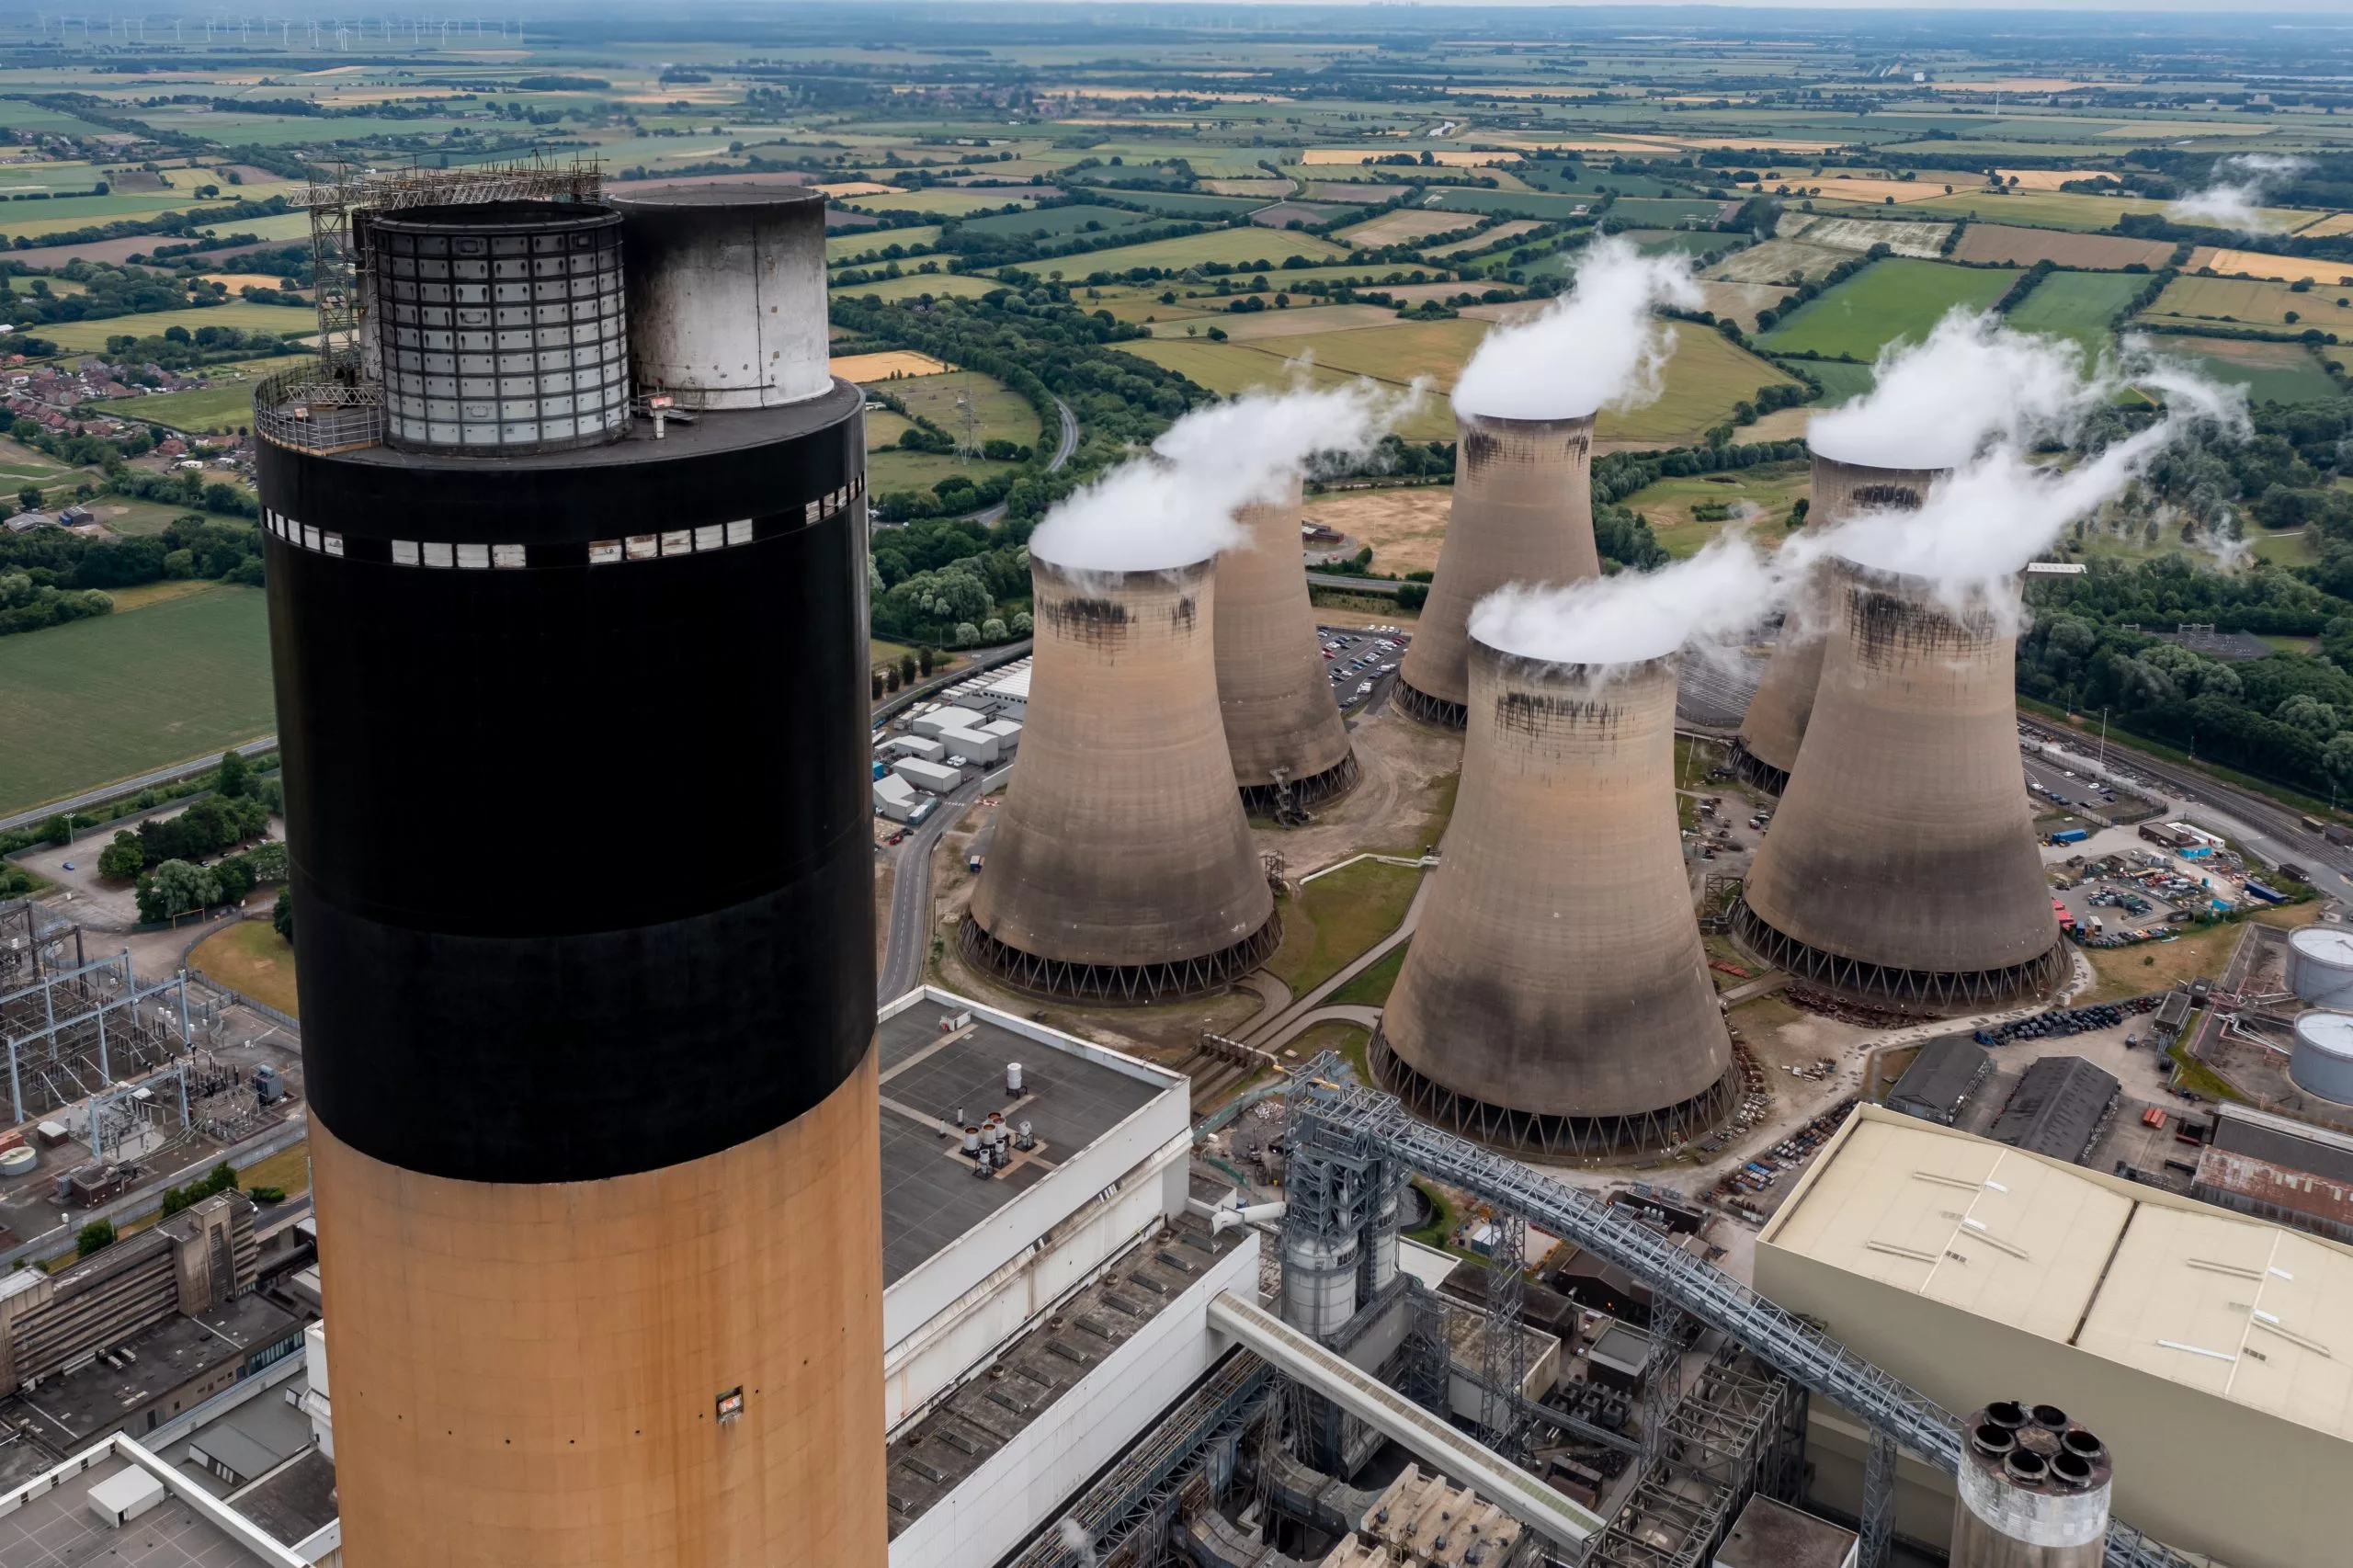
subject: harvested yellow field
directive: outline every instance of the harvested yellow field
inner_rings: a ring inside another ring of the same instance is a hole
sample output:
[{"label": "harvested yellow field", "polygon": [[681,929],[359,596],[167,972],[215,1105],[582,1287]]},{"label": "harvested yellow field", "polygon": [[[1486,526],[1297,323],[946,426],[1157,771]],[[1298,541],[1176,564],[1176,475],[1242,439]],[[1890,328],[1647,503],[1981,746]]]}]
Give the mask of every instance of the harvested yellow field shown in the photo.
[{"label": "harvested yellow field", "polygon": [[892,194],[898,187],[870,181],[848,182],[822,185],[812,187],[830,198],[838,199]]},{"label": "harvested yellow field", "polygon": [[1997,168],[1996,172],[2006,184],[2013,184],[2020,190],[2055,191],[2070,181],[2086,180],[2104,176],[2120,178],[2111,171],[2093,169],[2019,169]]},{"label": "harvested yellow field", "polygon": [[2324,237],[2353,233],[2353,212],[2334,212],[2321,217],[2317,222],[2295,231],[2299,237]]},{"label": "harvested yellow field", "polygon": [[945,373],[956,368],[927,355],[907,350],[891,350],[833,358],[828,363],[832,375],[858,384]]},{"label": "harvested yellow field", "polygon": [[1404,244],[1465,230],[1479,222],[1480,214],[1453,211],[1404,209],[1382,214],[1367,222],[1334,233],[1336,237],[1355,245],[1378,247]]},{"label": "harvested yellow field", "polygon": [[1934,199],[1984,186],[1982,176],[1944,180],[1925,176],[1913,181],[1854,176],[1807,177],[1802,182],[1807,192],[1821,199],[1881,205],[1891,198],[1897,205]]},{"label": "harvested yellow field", "polygon": [[1304,508],[1305,517],[1373,547],[1373,569],[1403,574],[1416,570],[1435,570],[1450,511],[1452,487],[1440,485],[1339,493],[1313,498]]},{"label": "harvested yellow field", "polygon": [[2209,267],[2224,276],[2242,274],[2292,282],[2301,279],[2335,285],[2353,284],[2353,263],[2274,256],[2257,252],[2202,246],[2192,251],[2188,270],[2193,273]]},{"label": "harvested yellow field", "polygon": [[1302,165],[1363,165],[1404,153],[1418,156],[1426,150],[1434,163],[1453,167],[1475,167],[1517,160],[1518,154],[1515,152],[1422,149],[1402,143],[1386,149],[1310,148],[1300,154]]},{"label": "harvested yellow field", "polygon": [[287,287],[286,280],[278,275],[261,273],[212,273],[202,275],[204,281],[222,284],[233,294],[248,286],[274,290],[281,290]]},{"label": "harvested yellow field", "polygon": [[2060,93],[2093,87],[2100,84],[2066,78],[2042,78],[2015,76],[1994,79],[1932,83],[1933,91],[1952,93],[2029,94]]},{"label": "harvested yellow field", "polygon": [[1293,182],[1286,178],[1228,178],[1201,180],[1200,187],[1216,195],[1278,198],[1292,194]]}]

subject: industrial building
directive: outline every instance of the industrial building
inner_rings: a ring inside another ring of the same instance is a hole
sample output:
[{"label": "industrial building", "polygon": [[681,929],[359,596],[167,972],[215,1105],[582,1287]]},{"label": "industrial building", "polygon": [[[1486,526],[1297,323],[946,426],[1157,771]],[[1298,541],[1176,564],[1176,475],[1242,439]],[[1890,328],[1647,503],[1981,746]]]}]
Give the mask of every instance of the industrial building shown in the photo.
[{"label": "industrial building", "polygon": [[[1837,615],[1835,574],[1816,573],[1787,613],[1779,640],[1743,717],[1733,752],[1733,766],[1744,781],[1773,794],[1781,793],[1795,765],[1814,704],[1827,636]],[[1824,530],[1866,511],[1917,510],[1930,488],[1949,469],[1885,468],[1842,460],[1821,450],[1818,441],[1811,454],[1811,486],[1807,529]]]},{"label": "industrial building", "polygon": [[2199,1154],[2190,1196],[2201,1201],[2289,1226],[2341,1243],[2353,1243],[2353,1136],[2226,1101],[2217,1107],[2212,1140]]},{"label": "industrial building", "polygon": [[1993,1071],[1992,1055],[1965,1035],[1947,1035],[1935,1038],[1921,1046],[1884,1101],[1890,1109],[1950,1126]]},{"label": "industrial building", "polygon": [[2113,1118],[2121,1097],[2121,1085],[2114,1075],[2081,1057],[2059,1055],[2040,1058],[2028,1067],[1987,1133],[1995,1142],[2070,1163],[2084,1163]]},{"label": "industrial building", "polygon": [[1958,613],[1938,603],[1927,580],[1846,560],[1826,562],[1831,620],[1818,689],[1799,760],[1733,912],[1733,934],[1756,957],[1809,984],[1865,1000],[1926,1011],[1963,1011],[2051,993],[2070,970],[2035,841],[2016,740],[2015,634],[1991,606]]},{"label": "industrial building", "polygon": [[[1864,1105],[1824,1150],[1758,1238],[1756,1288],[1780,1308],[1813,1317],[1852,1352],[1953,1410],[1982,1401],[1972,1390],[2030,1390],[2095,1428],[2113,1454],[2115,1512],[2169,1544],[2241,1568],[2302,1568],[2339,1559],[2353,1525],[2353,1501],[2340,1483],[2353,1459],[2353,1371],[2336,1352],[2353,1308],[2353,1249],[2150,1187]],[[1906,1469],[1898,1506],[1915,1517],[1942,1517],[1952,1480]],[[1813,1446],[1828,1471],[1857,1426],[1817,1406]]]},{"label": "industrial building", "polygon": [[[882,1563],[881,1274],[872,994],[871,903],[862,395],[826,369],[822,196],[785,187],[688,186],[610,197],[589,166],[406,171],[317,191],[322,358],[256,386],[255,418],[293,897],[301,919],[301,1006],[324,1295],[331,1313],[341,1528],[356,1561],[461,1565],[758,1560],[788,1550],[853,1568]],[[576,842],[598,842],[637,807],[608,783],[614,736],[661,735],[665,769],[727,855],[664,857],[618,879],[587,862],[545,865],[495,896],[416,875],[416,845],[460,841],[493,814]],[[452,756],[468,760],[462,801],[436,781]]]},{"label": "industrial building", "polygon": [[1288,819],[1346,791],[1356,781],[1358,764],[1322,658],[1299,545],[1300,481],[1295,474],[1280,500],[1245,506],[1235,514],[1243,541],[1220,552],[1216,572],[1215,646],[1218,698],[1236,785],[1248,810]]},{"label": "industrial building", "polygon": [[1696,922],[1673,792],[1677,660],[1670,654],[1612,666],[1549,664],[1473,638],[1471,647],[1469,726],[1457,804],[1439,868],[1371,1048],[1375,1075],[1423,1117],[1476,1139],[1575,1159],[1688,1139],[1724,1119],[1737,1097],[1731,1047]]},{"label": "industrial building", "polygon": [[1020,754],[996,819],[992,849],[958,933],[963,960],[1016,990],[1110,1003],[1153,1002],[1221,988],[1265,960],[1280,940],[1269,880],[1254,848],[1225,744],[1217,690],[1213,559],[1126,573],[1067,570],[1032,553],[1036,640]]},{"label": "industrial building", "polygon": [[1594,411],[1551,419],[1504,418],[1457,409],[1457,456],[1449,517],[1429,593],[1399,674],[1398,704],[1415,717],[1447,727],[1464,728],[1471,697],[1471,612],[1479,601],[1505,585],[1561,585],[1598,577],[1601,569],[1592,528],[1590,474]]}]

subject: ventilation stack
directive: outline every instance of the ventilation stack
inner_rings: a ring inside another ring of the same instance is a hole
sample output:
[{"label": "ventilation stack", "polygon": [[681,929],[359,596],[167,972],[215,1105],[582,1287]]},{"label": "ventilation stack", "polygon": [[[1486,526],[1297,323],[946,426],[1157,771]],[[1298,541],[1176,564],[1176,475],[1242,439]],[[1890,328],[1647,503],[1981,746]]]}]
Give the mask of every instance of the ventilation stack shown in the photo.
[{"label": "ventilation stack", "polygon": [[[1813,710],[1821,673],[1830,607],[1817,574],[1815,590],[1789,610],[1779,643],[1744,717],[1734,753],[1734,766],[1745,783],[1778,795],[1786,788]],[[1841,460],[1816,450],[1813,453],[1809,530],[1831,527],[1866,510],[1918,509],[1932,484],[1949,469],[1890,469]]]},{"label": "ventilation stack", "polygon": [[1151,1003],[1218,989],[1261,963],[1280,941],[1270,886],[1252,843],[1227,750],[1217,695],[1211,560],[1158,571],[1090,572],[1063,569],[1032,553],[1035,653],[1021,750],[959,942],[965,960],[1016,990],[1102,1003]]},{"label": "ventilation stack", "polygon": [[[886,1563],[880,1210],[865,605],[862,394],[825,373],[821,196],[702,187],[627,199],[378,208],[360,222],[368,351],[258,386],[255,411],[313,1164],[333,1376],[340,1526],[352,1562],[459,1568],[615,1568],[651,1562]],[[665,774],[730,848],[725,857],[667,856],[616,879],[593,856],[543,862],[484,888],[429,872],[421,847],[463,840],[486,819],[528,820],[571,845],[606,842],[643,803],[610,766],[615,736],[660,735]],[[693,424],[635,418],[631,324],[664,320],[706,348]],[[768,278],[756,320],[723,258],[699,269],[675,239],[716,226],[751,234],[802,262]],[[769,311],[798,324],[790,352],[768,332]]]},{"label": "ventilation stack", "polygon": [[1753,953],[1803,983],[1870,1002],[1932,1011],[1969,1010],[2050,993],[2070,971],[2032,833],[2017,742],[2014,688],[2015,637],[1990,610],[1958,615],[1934,603],[1927,581],[1836,559],[1824,564],[1829,628],[1816,701],[1798,763],[1733,913],[1733,932]]},{"label": "ventilation stack", "polygon": [[1245,506],[1236,516],[1246,540],[1219,555],[1216,570],[1216,677],[1225,737],[1243,801],[1252,812],[1289,815],[1342,794],[1357,781],[1358,767],[1320,650],[1303,570],[1300,534],[1301,486],[1294,477],[1282,502]]},{"label": "ventilation stack", "polygon": [[1552,664],[1472,642],[1471,714],[1458,804],[1427,905],[1372,1045],[1376,1075],[1422,1118],[1471,1137],[1551,1158],[1582,1158],[1679,1142],[1729,1113],[1737,1091],[1728,1035],[1707,971],[1688,880],[1673,789],[1673,730],[1677,660],[1669,653],[1619,665]]},{"label": "ventilation stack", "polygon": [[1595,415],[1546,419],[1502,418],[1458,411],[1457,461],[1449,520],[1430,591],[1400,671],[1398,702],[1413,716],[1443,727],[1464,728],[1470,694],[1470,612],[1480,600],[1506,584],[1561,586],[1601,574],[1591,519],[1590,465]]},{"label": "ventilation stack", "polygon": [[2100,1568],[2106,1560],[2112,1483],[2111,1459],[2099,1438],[2053,1406],[1997,1402],[1971,1415],[1964,1424],[1965,1437],[1958,1477],[1959,1496],[1949,1557],[1952,1568]]}]

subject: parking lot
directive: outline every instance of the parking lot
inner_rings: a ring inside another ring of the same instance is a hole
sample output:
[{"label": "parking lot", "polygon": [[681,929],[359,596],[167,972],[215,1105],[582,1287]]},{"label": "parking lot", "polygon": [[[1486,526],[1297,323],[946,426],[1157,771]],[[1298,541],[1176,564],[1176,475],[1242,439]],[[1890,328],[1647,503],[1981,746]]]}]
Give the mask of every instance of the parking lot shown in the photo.
[{"label": "parking lot", "polygon": [[1369,703],[1385,680],[1394,675],[1410,642],[1404,631],[1393,627],[1364,629],[1318,626],[1321,651],[1328,667],[1328,680],[1336,701],[1345,712]]}]

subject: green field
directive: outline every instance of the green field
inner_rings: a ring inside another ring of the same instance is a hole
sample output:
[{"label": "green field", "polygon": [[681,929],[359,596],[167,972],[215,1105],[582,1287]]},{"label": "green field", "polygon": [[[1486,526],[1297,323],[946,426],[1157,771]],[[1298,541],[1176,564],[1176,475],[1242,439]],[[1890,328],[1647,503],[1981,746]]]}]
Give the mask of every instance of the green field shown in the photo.
[{"label": "green field", "polygon": [[1783,318],[1757,341],[1768,350],[1787,352],[1811,349],[1825,355],[1848,355],[1868,362],[1890,341],[1921,338],[1955,304],[1983,310],[2000,297],[2018,274],[2009,270],[1966,268],[1922,260],[1891,256],[1875,263]]},{"label": "green field", "polygon": [[1823,391],[1818,402],[1822,407],[1835,407],[1870,391],[1876,381],[1872,366],[1833,361],[1805,361],[1803,369],[1821,384]]},{"label": "green field", "polygon": [[248,380],[223,380],[203,389],[143,397],[131,403],[104,404],[103,412],[124,417],[131,417],[188,433],[226,433],[250,425],[255,380],[292,364],[290,357],[270,359],[245,361],[233,368],[245,371]]},{"label": "green field", "polygon": [[1168,222],[1159,214],[1097,205],[1084,205],[1000,214],[969,220],[961,226],[963,233],[1012,237],[1047,236],[1055,237],[1096,230],[1108,232]]},{"label": "green field", "polygon": [[[975,418],[973,438],[980,442],[1001,437],[1034,447],[1040,434],[1037,413],[1024,398],[991,378],[975,371],[956,371],[889,382],[887,392],[909,408],[961,438],[964,429],[956,399],[960,393],[969,397]],[[877,494],[897,490],[926,488],[954,473],[978,482],[1015,469],[1018,465],[964,459],[952,455],[906,451],[893,446],[909,423],[896,413],[884,411],[867,414],[868,485]]]},{"label": "green field", "polygon": [[1330,241],[1295,232],[1251,228],[1214,230],[1172,239],[1088,253],[1051,257],[1019,265],[1020,269],[1040,277],[1059,272],[1065,279],[1081,280],[1099,271],[1118,273],[1139,266],[1179,270],[1207,262],[1240,266],[1264,261],[1277,268],[1285,258],[1293,255],[1336,262],[1347,256],[1346,247]]},{"label": "green field", "polygon": [[2149,283],[2145,277],[2123,273],[2059,271],[2048,275],[2006,318],[2009,325],[2024,331],[2071,338],[2096,354],[2110,341],[2110,321]]},{"label": "green field", "polygon": [[101,350],[109,337],[127,335],[141,337],[163,335],[170,326],[181,326],[192,333],[205,325],[233,327],[245,332],[262,331],[283,336],[308,336],[317,332],[318,321],[314,311],[305,308],[262,304],[238,300],[217,305],[44,325],[37,331],[70,353]]},{"label": "green field", "polygon": [[917,226],[894,229],[861,229],[830,236],[824,241],[826,263],[830,266],[838,265],[893,244],[908,249],[929,245],[938,239],[941,230],[936,226]]},{"label": "green field", "polygon": [[268,733],[275,722],[265,595],[252,588],[221,586],[137,609],[0,639],[0,810],[19,810]]},{"label": "green field", "polygon": [[859,299],[871,295],[886,301],[915,298],[925,294],[939,297],[974,298],[1006,286],[991,278],[982,278],[945,272],[936,273],[907,272],[896,278],[878,278],[866,283],[836,286],[828,292],[835,296]]},{"label": "green field", "polygon": [[2170,324],[2189,324],[2205,322],[2279,328],[2317,329],[2353,337],[2353,290],[2341,286],[2317,285],[2299,294],[2286,282],[2185,276],[2174,279],[2140,320]]},{"label": "green field", "polygon": [[847,199],[844,204],[853,210],[875,212],[915,212],[952,218],[1017,204],[1019,199],[995,190],[936,187],[927,189]]},{"label": "green field", "polygon": [[1107,199],[1139,207],[1158,217],[1199,218],[1207,221],[1223,221],[1267,205],[1268,201],[1251,198],[1183,192],[1156,192],[1123,189],[1106,189],[1102,193]]},{"label": "green field", "polygon": [[1661,546],[1677,558],[1688,557],[1733,523],[1731,519],[1700,522],[1692,516],[1695,507],[1708,503],[1747,504],[1756,511],[1747,521],[1756,540],[1770,547],[1785,537],[1787,521],[1794,500],[1810,494],[1811,472],[1804,462],[1769,463],[1726,474],[1662,479],[1625,498],[1624,503],[1649,522]]},{"label": "green field", "polygon": [[2161,353],[2188,358],[2197,369],[2219,380],[2245,386],[2251,402],[2305,403],[2328,401],[2340,395],[2336,385],[2308,349],[2300,344],[2169,335],[2154,340]]}]

